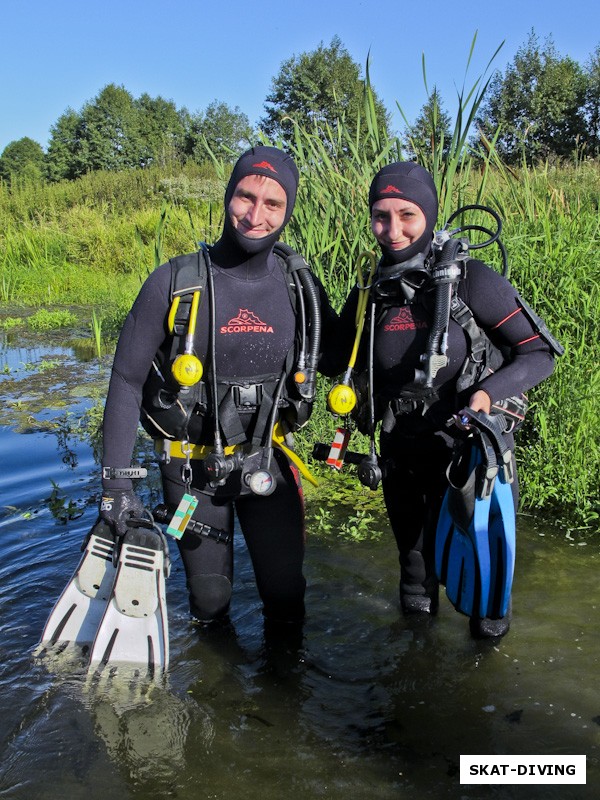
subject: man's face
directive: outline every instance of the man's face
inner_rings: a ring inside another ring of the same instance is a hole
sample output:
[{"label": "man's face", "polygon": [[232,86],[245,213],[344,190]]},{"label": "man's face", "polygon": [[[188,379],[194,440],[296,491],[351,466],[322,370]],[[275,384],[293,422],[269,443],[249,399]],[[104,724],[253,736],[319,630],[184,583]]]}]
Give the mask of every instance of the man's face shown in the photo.
[{"label": "man's face", "polygon": [[233,226],[239,233],[250,238],[257,239],[262,238],[281,228],[284,222],[287,203],[286,193],[281,185],[276,181],[266,176],[258,175],[249,175],[240,180],[235,189],[227,209]]}]

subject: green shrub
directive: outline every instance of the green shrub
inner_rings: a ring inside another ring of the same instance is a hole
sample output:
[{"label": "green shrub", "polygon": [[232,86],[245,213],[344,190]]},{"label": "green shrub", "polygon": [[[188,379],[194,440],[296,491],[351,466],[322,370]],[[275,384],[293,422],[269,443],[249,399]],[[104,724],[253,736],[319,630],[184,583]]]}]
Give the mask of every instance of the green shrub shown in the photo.
[{"label": "green shrub", "polygon": [[62,310],[54,310],[40,309],[27,319],[27,323],[29,327],[36,331],[44,331],[72,326],[78,321],[77,316],[68,311]]},{"label": "green shrub", "polygon": [[[567,349],[550,378],[530,393],[531,408],[517,445],[523,509],[541,509],[554,516],[569,516],[572,527],[597,529],[600,512],[600,415],[598,411],[600,348],[598,338],[600,307],[600,218],[598,212],[599,163],[590,162],[509,170],[493,159],[493,151],[484,157],[465,148],[454,153],[455,164],[443,164],[439,158],[440,143],[432,142],[432,154],[419,153],[420,160],[436,170],[446,209],[460,203],[483,202],[497,210],[504,220],[503,240],[509,254],[511,279]],[[102,321],[102,339],[115,337],[146,275],[162,260],[195,249],[199,240],[214,241],[220,233],[223,213],[220,191],[228,175],[226,164],[214,169],[186,167],[176,174],[163,170],[93,173],[73,182],[40,186],[0,187],[0,301],[34,306],[80,304],[96,307]],[[355,265],[362,251],[375,246],[369,227],[367,193],[372,176],[380,166],[403,156],[398,141],[385,139],[374,123],[367,93],[362,130],[352,139],[342,120],[334,131],[297,130],[292,151],[302,177],[294,214],[285,239],[308,259],[338,310],[356,280]],[[315,440],[331,440],[334,424],[325,409],[326,380],[320,379],[318,406],[308,426],[298,437],[299,450],[307,457]],[[41,310],[28,323],[38,331],[75,323],[70,313]],[[368,524],[366,519],[356,520],[353,536]],[[492,247],[480,255],[497,263]],[[472,113],[464,108],[462,118],[468,120]],[[18,324],[7,318],[2,328]]]},{"label": "green shrub", "polygon": [[24,321],[21,317],[8,317],[0,321],[0,328],[6,330],[10,330],[16,327],[23,325]]}]

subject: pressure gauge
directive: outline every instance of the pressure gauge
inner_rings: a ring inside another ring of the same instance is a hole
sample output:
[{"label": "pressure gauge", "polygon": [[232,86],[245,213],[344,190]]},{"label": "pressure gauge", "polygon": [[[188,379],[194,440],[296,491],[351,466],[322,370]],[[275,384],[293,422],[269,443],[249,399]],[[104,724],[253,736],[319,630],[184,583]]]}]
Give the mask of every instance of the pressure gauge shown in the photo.
[{"label": "pressure gauge", "polygon": [[260,469],[247,476],[247,482],[249,487],[254,494],[262,496],[268,496],[276,489],[276,482],[271,472],[266,469]]}]

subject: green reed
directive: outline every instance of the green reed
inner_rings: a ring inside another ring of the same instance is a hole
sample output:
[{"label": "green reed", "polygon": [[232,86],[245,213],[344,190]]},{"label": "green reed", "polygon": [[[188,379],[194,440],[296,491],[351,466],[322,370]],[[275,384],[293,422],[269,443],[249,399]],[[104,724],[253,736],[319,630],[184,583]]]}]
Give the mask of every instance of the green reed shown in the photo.
[{"label": "green reed", "polygon": [[[485,146],[475,146],[471,142],[476,117],[484,100],[491,78],[490,69],[503,44],[498,47],[488,62],[483,74],[474,79],[469,78],[469,69],[478,37],[475,32],[469,52],[462,85],[457,91],[455,116],[449,139],[445,138],[444,132],[438,123],[442,113],[437,92],[429,90],[425,54],[422,58],[423,82],[427,97],[431,133],[427,141],[418,139],[410,133],[411,127],[400,103],[396,103],[409,131],[409,143],[417,161],[431,173],[438,191],[440,212],[440,218],[445,221],[456,208],[466,204],[465,196],[470,195],[470,203],[479,202],[484,192],[490,161],[495,155],[494,141],[485,142]],[[472,159],[476,149],[477,160]]]},{"label": "green reed", "polygon": [[[600,511],[600,463],[599,364],[600,268],[596,254],[600,245],[600,219],[597,200],[600,181],[600,165],[589,162],[508,170],[497,160],[491,142],[484,154],[471,152],[464,139],[464,120],[471,120],[472,107],[458,113],[453,142],[463,142],[463,148],[450,151],[455,163],[441,165],[434,148],[430,161],[423,152],[419,157],[430,169],[438,167],[443,221],[458,204],[485,203],[500,213],[504,221],[502,239],[508,251],[511,280],[566,348],[566,354],[555,362],[555,371],[549,379],[530,392],[531,410],[519,439],[518,456],[520,467],[522,509],[542,509],[551,515],[570,519],[569,526],[597,530]],[[299,251],[305,254],[326,287],[335,307],[339,308],[356,279],[354,266],[361,250],[375,246],[369,228],[367,193],[371,178],[381,165],[401,156],[401,145],[376,133],[366,107],[364,127],[357,142],[340,120],[336,129],[315,130],[296,129],[293,152],[302,176],[294,217],[286,236]],[[308,440],[326,437],[327,414],[319,404],[307,434]],[[499,266],[498,252],[492,247],[479,255]],[[482,94],[472,91],[465,96],[474,104],[479,103]],[[468,220],[489,225],[489,219]]]},{"label": "green reed", "polygon": [[92,310],[92,317],[90,325],[96,355],[99,359],[103,354],[102,326],[103,321],[101,316],[97,315],[95,310]]},{"label": "green reed", "polygon": [[[432,141],[430,150],[418,150],[419,160],[435,172],[442,203],[440,223],[461,203],[484,202],[499,212],[505,222],[502,237],[509,255],[512,281],[566,347],[566,356],[557,360],[554,375],[530,393],[531,409],[517,443],[523,507],[569,518],[571,527],[598,529],[600,469],[599,367],[600,268],[597,256],[600,240],[599,190],[600,164],[587,162],[507,169],[497,160],[491,141],[482,152],[473,153],[464,133],[485,85],[474,81],[472,88],[459,94],[459,107],[449,156],[440,158],[444,143]],[[199,239],[214,241],[219,235],[223,219],[222,192],[231,167],[220,164],[198,170],[183,169],[179,175],[157,172],[92,174],[74,183],[10,190],[0,184],[0,302],[33,305],[79,303],[102,308],[102,332],[116,333],[142,281],[158,261],[196,248]],[[367,200],[369,183],[380,166],[403,157],[400,141],[386,138],[377,125],[368,83],[359,130],[351,132],[343,119],[325,129],[296,127],[291,150],[302,175],[294,215],[285,235],[290,244],[303,253],[326,287],[334,306],[339,309],[356,280],[355,265],[361,251],[375,246],[370,230]],[[314,417],[298,439],[300,451],[308,455],[312,442],[332,436],[333,424],[324,404],[327,381],[321,381]],[[497,265],[497,256],[490,247],[480,254]],[[364,444],[357,435],[355,449]]]},{"label": "green reed", "polygon": [[557,360],[554,375],[531,393],[534,403],[521,437],[520,466],[524,507],[555,508],[555,513],[564,514],[565,505],[575,510],[574,519],[580,527],[598,529],[600,502],[598,488],[600,484],[600,346],[598,339],[600,300],[600,266],[596,255],[600,246],[600,217],[597,200],[600,166],[592,163],[551,167],[546,165],[516,171],[503,169],[494,170],[490,190],[505,219],[504,238],[512,261],[511,280],[542,316],[565,347],[565,355]]}]

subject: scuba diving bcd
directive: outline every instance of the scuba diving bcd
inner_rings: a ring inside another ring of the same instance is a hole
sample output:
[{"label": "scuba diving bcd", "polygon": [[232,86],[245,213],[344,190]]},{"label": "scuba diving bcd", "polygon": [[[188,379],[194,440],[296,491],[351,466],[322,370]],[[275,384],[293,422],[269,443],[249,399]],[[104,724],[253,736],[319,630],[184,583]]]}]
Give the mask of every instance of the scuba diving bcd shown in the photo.
[{"label": "scuba diving bcd", "polygon": [[[251,383],[221,380],[214,370],[216,341],[214,287],[208,247],[202,243],[198,252],[172,259],[171,306],[168,319],[169,336],[156,356],[144,388],[141,415],[142,425],[153,438],[205,445],[206,454],[201,456],[205,475],[212,488],[222,486],[233,471],[241,470],[244,487],[257,494],[269,494],[269,482],[264,472],[269,470],[273,438],[284,450],[283,438],[280,443],[275,430],[279,415],[291,431],[300,429],[310,417],[316,389],[316,375],[321,333],[320,304],[317,286],[305,260],[286,245],[277,242],[273,251],[287,278],[286,284],[296,320],[296,334],[281,373],[257,377],[257,383]],[[206,355],[207,365],[202,365],[194,352],[196,322],[203,298],[207,299],[209,318],[209,346]],[[240,418],[241,414],[255,414],[248,444]],[[261,470],[263,477],[252,478],[253,474]]]},{"label": "scuba diving bcd", "polygon": [[[433,319],[426,349],[421,356],[422,367],[416,370],[412,381],[405,385],[395,404],[400,413],[421,408],[423,415],[438,398],[433,385],[437,372],[448,364],[447,349],[448,326],[451,318],[462,327],[469,341],[469,353],[457,381],[457,393],[462,391],[484,377],[485,368],[496,370],[504,362],[506,354],[501,353],[475,321],[471,311],[457,294],[458,283],[466,277],[469,252],[496,243],[500,250],[503,276],[508,276],[508,262],[505,248],[500,238],[502,222],[498,214],[488,207],[477,205],[466,205],[452,214],[442,229],[434,234],[431,251],[419,273],[428,272],[428,277],[421,280],[420,286],[435,293]],[[497,225],[495,232],[482,225],[468,224],[450,229],[450,223],[466,211],[479,211],[492,215]],[[542,322],[524,303],[522,308],[535,328],[557,354],[561,349]],[[410,265],[414,259],[391,268],[401,267],[397,279],[396,298],[403,297],[405,302],[410,302],[414,294],[407,293],[406,275],[410,275]],[[373,297],[381,304],[393,302],[392,288],[389,277],[384,274],[385,297],[374,288]],[[522,395],[517,398],[509,398],[505,403],[521,410],[523,416],[526,409],[526,399]],[[469,231],[477,231],[489,237],[475,244],[462,234]],[[379,270],[374,278],[377,286]]]},{"label": "scuba diving bcd", "polygon": [[[371,282],[368,309],[365,303],[364,312],[369,322],[369,339],[366,362],[355,377],[354,386],[363,385],[362,402],[351,412],[361,432],[368,435],[370,440],[370,453],[367,457],[347,450],[344,461],[358,465],[359,478],[364,485],[375,488],[386,466],[377,458],[375,446],[375,426],[381,416],[376,414],[373,387],[373,334],[376,323],[376,309],[411,303],[417,290],[434,291],[433,319],[425,352],[421,356],[421,368],[416,369],[412,380],[402,388],[400,395],[389,401],[387,410],[392,416],[419,411],[423,416],[438,399],[434,384],[436,374],[449,362],[446,354],[449,322],[451,318],[463,328],[469,344],[468,353],[456,383],[458,394],[500,367],[508,355],[501,352],[477,324],[470,309],[457,294],[458,283],[466,277],[469,252],[496,243],[500,250],[503,276],[508,277],[508,263],[506,251],[500,239],[502,223],[498,213],[484,206],[468,205],[457,210],[434,236],[430,253],[417,255],[403,262],[391,264],[380,262]],[[523,423],[527,407],[527,397],[523,394],[494,403],[491,413],[504,415],[506,433],[515,430]],[[536,331],[556,355],[562,355],[564,349],[551,334],[543,321],[525,302],[519,299],[522,310]],[[498,225],[495,231],[480,225],[470,224],[450,229],[450,223],[465,212],[474,210],[490,214]],[[479,243],[473,243],[465,236],[459,235],[469,231],[478,231],[489,237]],[[315,458],[325,460],[325,446],[317,444],[313,453]]]}]

